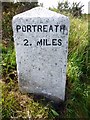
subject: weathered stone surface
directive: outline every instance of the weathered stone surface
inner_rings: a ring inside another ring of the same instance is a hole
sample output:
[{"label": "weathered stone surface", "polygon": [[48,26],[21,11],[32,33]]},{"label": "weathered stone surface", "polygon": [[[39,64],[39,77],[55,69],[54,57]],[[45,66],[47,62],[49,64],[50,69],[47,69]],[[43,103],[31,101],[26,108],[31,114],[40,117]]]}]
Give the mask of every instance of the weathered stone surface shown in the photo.
[{"label": "weathered stone surface", "polygon": [[69,21],[68,17],[65,16],[51,11],[41,7],[37,7],[30,10],[20,14],[14,16],[13,21],[13,25],[14,37],[16,53],[17,68],[19,81],[19,86],[21,91],[31,93],[39,93],[64,100],[65,94],[66,74],[67,57],[68,49],[68,39],[69,25]]}]

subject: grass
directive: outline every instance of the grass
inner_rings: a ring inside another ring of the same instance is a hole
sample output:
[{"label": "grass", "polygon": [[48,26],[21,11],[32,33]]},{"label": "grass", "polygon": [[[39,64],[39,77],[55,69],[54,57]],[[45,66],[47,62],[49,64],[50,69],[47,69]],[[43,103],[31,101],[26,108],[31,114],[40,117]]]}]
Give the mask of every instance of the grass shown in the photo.
[{"label": "grass", "polygon": [[68,67],[67,74],[69,78],[69,80],[70,88],[67,88],[70,93],[70,97],[68,99],[66,105],[67,103],[67,117],[78,118],[87,118],[89,114],[90,114],[88,109],[87,108],[88,104],[89,105],[88,101],[89,97],[89,87],[90,89],[89,83],[89,79],[90,79],[88,75],[89,70],[88,69],[89,65],[88,60],[88,44],[89,46],[88,37],[88,28],[87,21],[82,19],[77,19],[71,18],[71,26],[69,40],[69,48],[68,63]]},{"label": "grass", "polygon": [[23,118],[29,118],[29,117],[35,120],[40,120],[38,119],[45,120],[56,120],[62,118],[73,118],[77,120],[77,119],[81,118],[86,119],[84,118],[89,118],[90,114],[90,109],[89,111],[90,106],[90,102],[89,91],[90,87],[89,83],[90,77],[90,73],[89,68],[90,70],[89,55],[89,50],[88,31],[88,24],[87,19],[79,18],[74,18],[70,15],[70,25],[69,44],[68,60],[67,71],[67,78],[66,95],[66,99],[63,103],[59,104],[59,105],[47,100],[43,97],[35,96],[31,94],[24,94],[19,91],[18,84],[16,68],[16,63],[15,52],[13,43],[14,42],[10,40],[8,43],[4,38],[1,45],[0,43],[0,47],[2,50],[2,60],[0,63],[1,67],[2,65],[2,69],[0,72],[2,75],[2,82],[0,79],[0,82],[2,86],[2,98],[0,102],[1,105],[2,103],[2,116],[3,120],[9,119],[13,117],[18,117],[18,119]]},{"label": "grass", "polygon": [[[22,118],[26,117],[27,118],[29,117],[32,118],[30,117],[34,118],[32,117],[37,118],[43,118],[43,119],[47,117],[48,112],[48,108],[46,106],[42,106],[44,105],[37,103],[39,102],[34,102],[33,98],[29,97],[26,95],[20,93],[18,89],[18,91],[14,89],[16,89],[15,83],[11,81],[6,85],[4,85],[3,89],[3,94],[2,98],[3,96],[2,103],[2,111],[3,115],[2,113],[3,119],[7,120],[5,119],[10,119],[11,116],[12,118],[15,117],[21,118],[22,116]],[[6,92],[4,92],[5,89]]]}]

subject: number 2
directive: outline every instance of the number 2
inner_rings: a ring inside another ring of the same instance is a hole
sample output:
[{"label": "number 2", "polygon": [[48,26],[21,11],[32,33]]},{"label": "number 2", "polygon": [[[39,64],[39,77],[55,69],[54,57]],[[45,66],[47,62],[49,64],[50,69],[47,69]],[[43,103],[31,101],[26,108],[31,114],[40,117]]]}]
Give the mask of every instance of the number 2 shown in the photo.
[{"label": "number 2", "polygon": [[25,41],[24,46],[28,46],[29,44],[28,45],[28,40],[26,39],[24,39],[24,43]]}]

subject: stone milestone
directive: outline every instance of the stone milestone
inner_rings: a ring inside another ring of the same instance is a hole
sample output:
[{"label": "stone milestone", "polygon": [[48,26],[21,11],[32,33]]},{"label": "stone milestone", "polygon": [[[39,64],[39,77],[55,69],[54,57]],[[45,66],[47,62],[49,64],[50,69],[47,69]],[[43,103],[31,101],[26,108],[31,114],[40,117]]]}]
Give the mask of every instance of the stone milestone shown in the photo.
[{"label": "stone milestone", "polygon": [[18,75],[19,85],[21,91],[23,92],[39,94],[43,94],[43,95],[62,100],[64,100],[65,96],[66,73],[67,58],[68,50],[68,43],[69,25],[69,21],[68,17],[65,16],[60,14],[46,9],[41,7],[37,7],[17,15],[13,17],[13,22],[12,20],[13,26],[14,40],[16,52],[16,58]]}]

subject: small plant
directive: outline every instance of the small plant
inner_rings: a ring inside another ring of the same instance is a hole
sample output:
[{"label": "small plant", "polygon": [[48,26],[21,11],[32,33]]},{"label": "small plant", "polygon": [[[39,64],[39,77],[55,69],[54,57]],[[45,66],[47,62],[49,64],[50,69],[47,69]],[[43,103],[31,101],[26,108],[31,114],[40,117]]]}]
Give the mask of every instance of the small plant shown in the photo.
[{"label": "small plant", "polygon": [[3,47],[2,48],[2,61],[1,62],[3,75],[7,74],[13,71],[14,70],[16,70],[16,61],[15,50],[11,47],[8,48],[10,49]]},{"label": "small plant", "polygon": [[71,13],[73,15],[71,16],[78,17],[82,16],[82,10],[83,12],[82,8],[85,6],[83,5],[79,2],[77,3],[78,2],[74,2],[71,4],[67,1],[63,2],[59,2],[58,5],[57,9],[61,12],[64,13],[62,12]]}]

